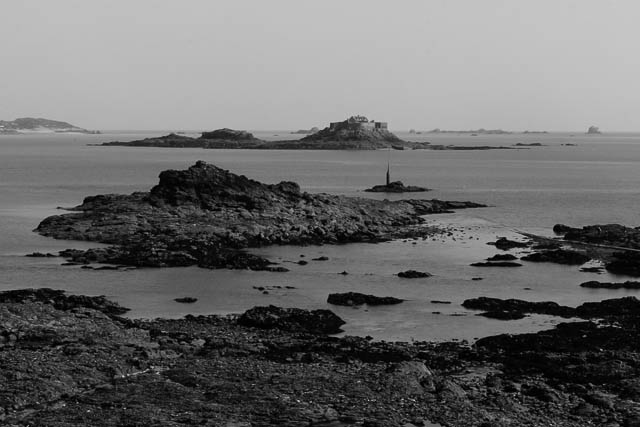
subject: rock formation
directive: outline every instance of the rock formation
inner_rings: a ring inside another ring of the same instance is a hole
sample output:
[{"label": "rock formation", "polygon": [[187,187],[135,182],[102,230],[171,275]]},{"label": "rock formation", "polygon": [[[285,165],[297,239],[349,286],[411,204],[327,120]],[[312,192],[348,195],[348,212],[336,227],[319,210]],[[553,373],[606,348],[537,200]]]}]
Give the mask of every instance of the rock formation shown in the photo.
[{"label": "rock formation", "polygon": [[68,295],[52,290],[22,290],[0,294],[0,423],[10,426],[81,426],[110,427],[127,425],[296,426],[483,426],[578,427],[590,425],[637,426],[640,377],[640,301],[631,297],[584,304],[575,309],[547,302],[537,303],[516,300],[475,305],[496,309],[495,316],[518,318],[525,311],[582,316],[587,321],[560,324],[552,329],[530,334],[507,334],[482,338],[473,345],[451,342],[388,342],[353,336],[333,337],[325,335],[343,323],[328,310],[313,311],[273,307],[256,307],[239,316],[187,316],[181,319],[126,319],[101,311],[112,304],[104,299],[94,306],[92,297]]},{"label": "rock formation", "polygon": [[597,126],[590,126],[587,131],[587,134],[601,134],[601,132]]},{"label": "rock formation", "polygon": [[335,293],[329,294],[327,301],[329,304],[345,306],[356,306],[365,304],[373,306],[378,305],[394,305],[403,302],[403,300],[398,298],[388,296],[386,297],[382,297],[354,292],[349,292],[345,293]]},{"label": "rock formation", "polygon": [[371,242],[401,237],[428,235],[432,230],[421,226],[423,214],[448,212],[453,209],[483,206],[469,202],[450,202],[435,200],[403,200],[394,202],[323,194],[302,193],[297,183],[264,184],[202,162],[198,162],[187,170],[168,170],[161,173],[159,183],[148,192],[128,195],[102,195],[87,197],[80,206],[71,209],[72,213],[49,217],[42,221],[36,231],[43,235],[61,239],[94,241],[116,245],[111,247],[86,251],[65,251],[63,255],[79,263],[102,262],[138,266],[177,266],[196,265],[213,268],[243,268],[286,271],[283,267],[273,267],[267,260],[244,252],[245,248],[276,244],[303,244]]},{"label": "rock formation", "polygon": [[388,184],[376,185],[363,191],[368,192],[374,192],[393,193],[416,192],[426,192],[431,190],[427,188],[416,186],[406,186],[400,181],[395,181]]}]

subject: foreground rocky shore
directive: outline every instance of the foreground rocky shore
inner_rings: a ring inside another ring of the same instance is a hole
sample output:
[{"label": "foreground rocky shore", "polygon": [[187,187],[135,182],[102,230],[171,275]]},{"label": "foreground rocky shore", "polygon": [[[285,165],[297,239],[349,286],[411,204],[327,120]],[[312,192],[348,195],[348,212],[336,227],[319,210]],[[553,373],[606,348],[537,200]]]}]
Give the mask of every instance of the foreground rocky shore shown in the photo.
[{"label": "foreground rocky shore", "polygon": [[639,300],[628,298],[591,303],[578,310],[587,321],[560,324],[556,329],[535,334],[505,335],[481,339],[472,346],[456,343],[399,343],[377,342],[357,337],[338,338],[326,335],[340,327],[342,320],[326,309],[312,311],[266,307],[255,308],[238,317],[193,316],[172,320],[132,320],[119,317],[126,310],[102,297],[73,296],[49,289],[0,292],[0,420],[4,425],[27,426],[178,426],[195,425],[218,426],[428,426],[434,424],[444,426],[640,426]]},{"label": "foreground rocky shore", "polygon": [[211,268],[233,268],[283,271],[284,267],[271,265],[268,260],[244,252],[246,248],[277,244],[314,244],[360,242],[374,242],[403,237],[417,237],[429,235],[432,230],[422,225],[421,215],[448,212],[452,209],[483,207],[473,202],[451,202],[435,200],[416,200],[386,201],[301,192],[297,183],[285,182],[269,186],[200,161],[184,171],[168,170],[161,173],[159,183],[149,191],[128,195],[101,195],[86,198],[80,206],[70,209],[71,213],[46,218],[36,229],[41,234],[60,239],[81,240],[112,244],[110,248],[85,251],[66,250],[61,254],[76,263],[100,262],[132,266],[162,267],[195,265]]}]

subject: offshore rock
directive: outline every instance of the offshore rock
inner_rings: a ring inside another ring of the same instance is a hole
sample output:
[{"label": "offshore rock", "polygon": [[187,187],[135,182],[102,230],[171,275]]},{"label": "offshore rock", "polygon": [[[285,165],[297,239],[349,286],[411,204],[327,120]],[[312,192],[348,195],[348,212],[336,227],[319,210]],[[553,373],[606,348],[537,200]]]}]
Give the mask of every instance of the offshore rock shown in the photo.
[{"label": "offshore rock", "polygon": [[501,237],[494,242],[488,242],[487,244],[496,246],[497,249],[504,250],[509,250],[515,248],[524,248],[529,246],[530,244],[528,243],[510,240],[505,237]]},{"label": "offshore rock", "polygon": [[406,186],[400,181],[395,181],[388,184],[378,185],[372,187],[364,190],[366,192],[378,192],[393,193],[416,192],[422,192],[431,191],[430,189],[422,187],[416,186]]},{"label": "offshore rock", "polygon": [[549,250],[531,254],[521,257],[521,260],[532,262],[548,262],[567,265],[581,265],[591,260],[591,257],[585,254],[579,252],[562,249],[558,249],[554,250]]},{"label": "offshore rock", "polygon": [[422,226],[424,214],[449,212],[454,209],[484,206],[469,202],[450,202],[435,200],[403,200],[394,202],[323,194],[302,193],[297,183],[264,184],[200,161],[185,171],[169,170],[161,173],[159,183],[148,192],[140,192],[129,195],[101,195],[88,197],[68,214],[52,216],[42,221],[36,231],[43,235],[60,239],[92,241],[115,245],[111,247],[84,251],[66,251],[60,254],[78,263],[100,262],[143,267],[157,267],[197,265],[201,267],[285,271],[283,267],[273,267],[268,260],[245,252],[247,248],[278,244],[309,244],[363,242],[374,242],[404,237],[429,235],[433,229]]},{"label": "offshore rock", "polygon": [[640,227],[633,228],[617,224],[594,225],[586,226],[582,228],[575,228],[560,224],[558,224],[553,227],[554,232],[564,235],[564,240],[575,241],[635,249],[640,249]]},{"label": "offshore rock", "polygon": [[407,271],[400,272],[396,275],[401,278],[409,278],[407,279],[422,278],[430,277],[432,276],[430,273],[426,272],[422,272],[414,270],[405,270]]},{"label": "offshore rock", "polygon": [[329,304],[345,306],[354,306],[366,304],[369,305],[392,305],[401,303],[404,300],[397,298],[388,296],[386,297],[382,297],[354,292],[348,292],[346,293],[337,293],[329,294],[327,301]]},{"label": "offshore rock", "polygon": [[265,329],[270,329],[274,328],[286,331],[295,332],[304,332],[316,334],[331,334],[341,332],[340,328],[345,322],[339,317],[329,310],[306,310],[294,308],[289,308],[285,309],[271,305],[264,307],[255,307],[242,314],[238,319],[238,324],[245,326],[255,327]]},{"label": "offshore rock", "polygon": [[511,254],[497,254],[493,256],[486,259],[486,260],[491,262],[496,261],[511,261],[519,259],[515,256]]},{"label": "offshore rock", "polygon": [[185,148],[201,148],[204,146],[203,142],[197,139],[190,137],[173,133],[159,137],[146,138],[141,140],[137,140],[124,142],[116,141],[102,143],[103,146],[121,146],[144,147],[162,147]]},{"label": "offshore rock", "polygon": [[511,299],[503,300],[498,298],[482,297],[465,300],[462,304],[465,308],[477,310],[483,310],[489,312],[512,312],[553,315],[563,317],[574,317],[576,313],[574,308],[558,305],[557,303],[549,301],[541,302],[532,302],[516,299]]},{"label": "offshore rock", "polygon": [[580,284],[581,287],[597,289],[640,289],[640,282],[636,281],[629,281],[618,283],[608,282],[588,281]]},{"label": "offshore rock", "polygon": [[471,266],[478,267],[520,267],[523,265],[522,264],[510,261],[496,261],[494,262],[478,262],[470,264]]},{"label": "offshore rock", "polygon": [[624,252],[616,252],[612,254],[612,259],[608,261],[605,265],[606,270],[615,274],[621,274],[636,277],[640,277],[640,253],[636,252],[626,251]]}]

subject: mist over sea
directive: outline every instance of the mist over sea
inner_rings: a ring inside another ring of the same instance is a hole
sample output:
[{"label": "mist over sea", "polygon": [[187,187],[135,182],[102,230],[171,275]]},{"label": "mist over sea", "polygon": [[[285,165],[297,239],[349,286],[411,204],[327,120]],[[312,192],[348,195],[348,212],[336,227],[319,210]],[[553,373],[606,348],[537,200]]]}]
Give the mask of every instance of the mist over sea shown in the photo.
[{"label": "mist over sea", "polygon": [[[505,322],[479,317],[459,305],[464,299],[480,296],[554,301],[568,305],[631,294],[635,291],[583,289],[578,285],[586,280],[617,281],[628,278],[580,273],[577,267],[526,264],[518,269],[478,269],[468,265],[498,252],[486,243],[499,236],[518,237],[517,231],[551,235],[551,229],[556,222],[576,226],[611,223],[640,226],[640,134],[525,134],[492,135],[395,133],[405,140],[428,141],[433,144],[509,146],[519,143],[540,143],[545,146],[514,150],[454,151],[285,151],[102,147],[86,145],[116,140],[131,140],[160,135],[164,132],[119,132],[98,135],[58,134],[0,136],[0,289],[51,287],[84,294],[104,294],[132,309],[132,317],[177,317],[189,313],[233,313],[264,304],[306,308],[330,308],[347,321],[346,333],[368,335],[382,339],[468,339],[503,332],[515,332],[546,328],[555,319],[536,315],[519,321]],[[426,217],[429,223],[446,227],[451,233],[428,240],[333,246],[273,247],[256,250],[292,270],[287,273],[278,273],[187,268],[95,271],[61,265],[62,258],[28,258],[23,255],[36,251],[53,252],[70,247],[83,248],[99,246],[95,243],[58,241],[31,232],[45,216],[65,213],[55,208],[79,205],[85,196],[108,193],[127,193],[150,190],[162,169],[184,169],[200,159],[268,184],[284,180],[297,181],[305,191],[383,198],[434,198],[448,200],[468,200],[487,204],[491,207]],[[328,292],[357,291],[408,299],[399,306],[358,309],[330,306],[325,302]],[[391,195],[362,193],[363,189],[383,182],[388,160],[393,180],[435,189],[425,194]],[[434,277],[417,280],[401,280],[394,275],[409,268],[431,272]],[[286,131],[253,131],[257,137],[267,139],[294,138]],[[296,265],[302,254],[308,259],[326,254],[330,261]],[[187,306],[175,303],[172,298],[186,295],[198,298],[198,302]],[[284,286],[264,294],[253,287]],[[431,300],[447,300],[453,304],[434,304]]]}]

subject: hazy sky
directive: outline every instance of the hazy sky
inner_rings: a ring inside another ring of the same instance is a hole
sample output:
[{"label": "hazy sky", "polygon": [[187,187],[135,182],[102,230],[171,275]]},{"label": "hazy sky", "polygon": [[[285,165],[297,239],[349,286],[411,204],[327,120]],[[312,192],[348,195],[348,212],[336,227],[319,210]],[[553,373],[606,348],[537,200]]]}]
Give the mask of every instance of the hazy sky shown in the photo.
[{"label": "hazy sky", "polygon": [[398,0],[394,1],[212,0],[1,0],[0,47],[0,119],[33,116],[63,120],[92,129],[212,129],[226,126],[241,129],[293,129],[324,125],[356,113],[388,122],[392,129],[465,129],[483,127],[516,130],[584,130],[593,123],[603,130],[640,130],[640,3],[636,0]]}]

